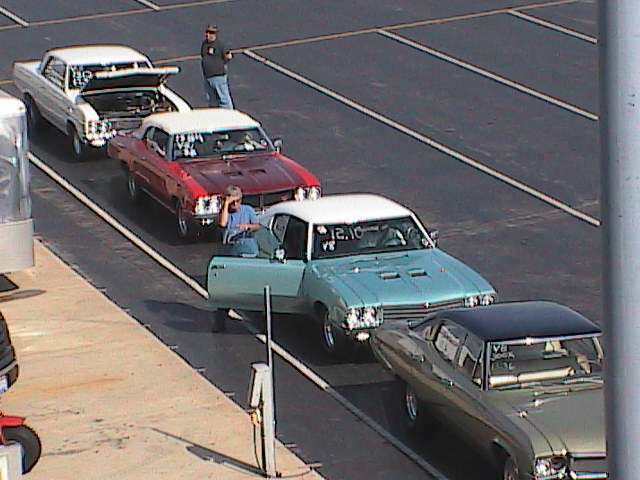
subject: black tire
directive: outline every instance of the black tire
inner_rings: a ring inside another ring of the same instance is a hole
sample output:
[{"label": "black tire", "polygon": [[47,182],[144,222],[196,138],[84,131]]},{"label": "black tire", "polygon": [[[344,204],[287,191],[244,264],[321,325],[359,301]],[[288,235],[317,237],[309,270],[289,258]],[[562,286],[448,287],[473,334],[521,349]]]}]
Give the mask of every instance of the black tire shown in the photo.
[{"label": "black tire", "polygon": [[197,225],[190,214],[186,211],[177,199],[174,205],[178,230],[178,234],[181,239],[186,242],[192,242],[196,240],[198,231]]},{"label": "black tire", "polygon": [[228,318],[228,309],[216,309],[212,314],[213,317],[212,330],[213,333],[222,333],[226,332],[226,325]]},{"label": "black tire", "polygon": [[68,133],[69,143],[72,152],[75,159],[79,160],[83,160],[87,154],[87,147],[82,140],[74,125],[68,125]]},{"label": "black tire", "polygon": [[515,462],[511,456],[506,453],[503,464],[503,469],[502,480],[520,480],[520,476],[519,471]]},{"label": "black tire", "polygon": [[348,351],[349,343],[344,333],[330,320],[328,310],[323,306],[318,307],[318,308],[318,317],[321,329],[321,336],[323,348],[325,352],[335,359],[344,359]]},{"label": "black tire", "polygon": [[24,100],[27,110],[27,120],[28,130],[29,136],[37,132],[42,128],[44,120],[38,107],[35,101],[31,96],[27,94],[24,98]]},{"label": "black tire", "polygon": [[21,425],[16,427],[3,427],[2,432],[5,440],[8,444],[17,443],[21,445],[23,453],[22,463],[23,465],[23,473],[28,473],[34,467],[41,455],[41,442],[36,432],[26,425]]},{"label": "black tire", "polygon": [[142,199],[142,192],[136,179],[135,178],[134,173],[127,169],[127,190],[129,199],[134,203],[139,203]]}]

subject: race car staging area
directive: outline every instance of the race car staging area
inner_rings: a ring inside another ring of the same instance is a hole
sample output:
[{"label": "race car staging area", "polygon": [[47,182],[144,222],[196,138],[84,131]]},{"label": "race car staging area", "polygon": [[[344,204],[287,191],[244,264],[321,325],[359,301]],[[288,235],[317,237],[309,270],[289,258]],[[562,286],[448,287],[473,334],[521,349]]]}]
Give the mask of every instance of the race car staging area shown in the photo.
[{"label": "race car staging area", "polygon": [[[286,152],[315,174],[329,193],[372,191],[384,194],[413,209],[424,222],[441,230],[441,246],[489,278],[503,300],[543,298],[567,304],[596,320],[600,320],[600,270],[598,209],[597,121],[380,34],[382,28],[597,116],[595,99],[597,47],[584,39],[528,21],[509,12],[530,2],[491,1],[437,5],[433,2],[366,2],[366,6],[272,2],[268,8],[259,2],[153,2],[159,9],[137,2],[110,2],[112,12],[66,11],[62,1],[44,18],[35,1],[1,2],[29,25],[6,21],[0,29],[6,61],[0,68],[0,78],[10,79],[11,60],[37,58],[46,48],[85,42],[109,42],[116,38],[150,56],[156,65],[172,59],[183,71],[169,82],[170,87],[195,106],[204,105],[197,54],[203,18],[217,20],[223,39],[238,50],[229,66],[231,91],[239,108],[261,121],[274,137],[283,136]],[[208,303],[152,261],[34,168],[33,196],[36,231],[57,252],[195,366],[205,368],[205,376],[243,404],[251,361],[261,360],[263,347],[239,324],[232,324],[230,334],[212,334],[207,326]],[[324,463],[319,471],[328,478],[400,478],[431,478],[429,474],[381,438],[328,395],[317,395],[317,387],[284,363],[276,363],[278,431],[284,441],[294,442],[304,460]],[[477,478],[485,463],[444,431],[434,441],[410,438],[401,426],[396,387],[365,351],[346,364],[332,364],[296,317],[277,318],[275,340],[349,401],[450,479]],[[50,129],[33,140],[32,151],[46,164],[191,278],[201,283],[214,246],[209,240],[185,246],[176,237],[162,211],[149,212],[128,203],[122,171],[106,157],[78,163],[70,159],[62,135]],[[517,11],[593,37],[596,4],[586,1],[539,3]],[[171,41],[158,43],[164,30],[173,32]],[[108,265],[95,259],[109,257]],[[121,15],[112,6],[121,3]]]}]

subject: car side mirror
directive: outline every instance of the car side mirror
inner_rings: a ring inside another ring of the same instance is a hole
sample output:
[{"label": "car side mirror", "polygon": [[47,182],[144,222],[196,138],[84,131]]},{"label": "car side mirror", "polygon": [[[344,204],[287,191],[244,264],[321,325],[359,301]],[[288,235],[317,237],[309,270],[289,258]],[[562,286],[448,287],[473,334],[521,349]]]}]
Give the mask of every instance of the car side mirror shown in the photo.
[{"label": "car side mirror", "polygon": [[428,231],[430,239],[432,240],[434,244],[437,244],[437,241],[439,237],[439,232],[438,230],[434,230],[429,232]]},{"label": "car side mirror", "polygon": [[280,262],[281,263],[286,263],[286,253],[285,249],[281,246],[280,246],[275,249],[275,250],[272,258],[276,261]]},{"label": "car side mirror", "polygon": [[273,140],[273,144],[276,149],[277,152],[280,152],[282,148],[283,144],[283,142],[281,138],[277,138]]}]

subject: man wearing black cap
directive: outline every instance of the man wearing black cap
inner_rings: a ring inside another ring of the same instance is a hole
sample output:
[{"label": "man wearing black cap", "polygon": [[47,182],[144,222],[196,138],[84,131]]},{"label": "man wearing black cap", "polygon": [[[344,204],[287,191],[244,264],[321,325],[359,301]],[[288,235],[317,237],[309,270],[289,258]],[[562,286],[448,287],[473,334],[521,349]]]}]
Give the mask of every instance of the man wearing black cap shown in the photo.
[{"label": "man wearing black cap", "polygon": [[227,75],[227,63],[232,57],[232,53],[226,48],[224,44],[217,39],[217,27],[212,25],[208,25],[205,30],[205,39],[202,43],[201,48],[201,61],[204,78],[205,96],[207,97],[210,107],[219,107],[233,109],[234,107],[229,91]]}]

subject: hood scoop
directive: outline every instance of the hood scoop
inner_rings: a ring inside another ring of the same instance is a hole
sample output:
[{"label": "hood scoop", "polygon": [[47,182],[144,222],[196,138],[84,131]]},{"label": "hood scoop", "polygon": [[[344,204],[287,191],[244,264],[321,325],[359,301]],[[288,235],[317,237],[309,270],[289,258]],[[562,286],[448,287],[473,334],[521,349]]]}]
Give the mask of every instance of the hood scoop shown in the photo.
[{"label": "hood scoop", "polygon": [[266,170],[262,169],[251,169],[253,170],[249,170],[248,173],[253,174],[265,174],[267,173]]},{"label": "hood scoop", "polygon": [[241,171],[229,171],[231,172],[226,172],[226,175],[230,177],[239,177],[244,176],[243,172]]},{"label": "hood scoop", "polygon": [[412,277],[423,277],[428,276],[427,272],[423,269],[413,269],[406,272]]},{"label": "hood scoop", "polygon": [[379,272],[379,277],[384,280],[389,280],[396,279],[400,278],[400,274],[397,272]]}]

